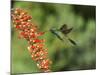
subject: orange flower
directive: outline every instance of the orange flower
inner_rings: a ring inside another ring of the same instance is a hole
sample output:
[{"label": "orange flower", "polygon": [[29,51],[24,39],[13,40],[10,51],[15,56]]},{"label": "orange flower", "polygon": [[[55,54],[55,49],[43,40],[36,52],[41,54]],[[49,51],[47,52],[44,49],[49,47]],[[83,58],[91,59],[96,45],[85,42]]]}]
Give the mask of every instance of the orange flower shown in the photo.
[{"label": "orange flower", "polygon": [[29,45],[28,48],[29,51],[31,55],[33,61],[34,60],[36,63],[37,61],[37,67],[39,68],[44,72],[49,72],[50,70],[50,66],[51,62],[48,58],[47,53],[48,55],[47,49],[44,48],[44,44],[45,40],[44,39],[40,39],[38,38],[44,34],[44,32],[39,32],[38,27],[34,24],[31,22],[32,17],[31,16],[27,14],[28,13],[23,10],[19,8],[15,8],[17,9],[13,9],[12,12],[11,17],[12,15],[12,21],[15,26],[16,29],[20,31],[20,37],[22,37],[27,40]]}]

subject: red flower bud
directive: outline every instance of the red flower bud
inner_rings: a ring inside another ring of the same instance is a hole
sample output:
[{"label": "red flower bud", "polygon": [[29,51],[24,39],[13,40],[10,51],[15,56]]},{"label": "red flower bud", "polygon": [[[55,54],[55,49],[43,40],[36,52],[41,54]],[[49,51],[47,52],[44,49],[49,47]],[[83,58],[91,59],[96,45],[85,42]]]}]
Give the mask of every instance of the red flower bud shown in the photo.
[{"label": "red flower bud", "polygon": [[21,27],[18,25],[16,25],[16,28],[19,29]]}]

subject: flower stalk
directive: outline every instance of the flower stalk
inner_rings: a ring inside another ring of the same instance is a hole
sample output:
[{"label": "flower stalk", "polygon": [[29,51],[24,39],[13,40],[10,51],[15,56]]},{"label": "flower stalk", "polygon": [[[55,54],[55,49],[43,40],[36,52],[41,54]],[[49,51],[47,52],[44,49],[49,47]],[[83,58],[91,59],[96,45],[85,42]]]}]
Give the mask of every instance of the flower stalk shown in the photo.
[{"label": "flower stalk", "polygon": [[30,52],[32,60],[33,60],[37,63],[37,67],[43,71],[44,72],[50,72],[50,66],[52,62],[51,61],[48,57],[48,53],[46,48],[44,48],[45,44],[43,43],[45,43],[45,39],[40,39],[39,37],[43,35],[44,33],[45,32],[40,32],[36,24],[35,24],[31,22],[32,16],[28,15],[29,14],[25,11],[19,8],[14,8],[16,9],[13,9],[11,13],[12,21],[14,25],[14,26],[19,32],[19,38],[23,38],[27,40],[29,46],[28,47],[28,51]]}]

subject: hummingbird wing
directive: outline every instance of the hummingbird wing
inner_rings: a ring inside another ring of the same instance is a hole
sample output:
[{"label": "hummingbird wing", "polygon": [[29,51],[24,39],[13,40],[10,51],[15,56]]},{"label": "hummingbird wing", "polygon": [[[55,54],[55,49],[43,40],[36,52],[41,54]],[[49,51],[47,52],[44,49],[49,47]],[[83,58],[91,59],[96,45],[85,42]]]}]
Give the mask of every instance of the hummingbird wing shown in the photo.
[{"label": "hummingbird wing", "polygon": [[61,32],[65,35],[66,35],[70,32],[71,32],[73,28],[69,28],[69,30],[66,24],[64,24],[60,29]]},{"label": "hummingbird wing", "polygon": [[67,25],[65,24],[64,23],[60,29],[61,32],[65,32],[67,29]]}]

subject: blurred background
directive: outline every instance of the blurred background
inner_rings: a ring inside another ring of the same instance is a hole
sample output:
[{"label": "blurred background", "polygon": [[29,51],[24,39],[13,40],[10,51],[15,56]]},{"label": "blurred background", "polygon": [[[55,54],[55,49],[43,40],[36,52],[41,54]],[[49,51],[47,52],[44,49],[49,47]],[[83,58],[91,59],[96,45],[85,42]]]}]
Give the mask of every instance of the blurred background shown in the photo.
[{"label": "blurred background", "polygon": [[[52,61],[53,63],[51,66],[51,68],[52,72],[65,71],[82,70],[95,69],[96,67],[96,6],[77,5],[65,4],[46,3],[33,2],[23,1],[12,1],[12,7],[10,8],[21,8],[27,11],[32,17],[32,22],[35,22],[38,26],[40,31],[46,31],[46,33],[42,36],[40,37],[46,39],[45,46],[47,48],[48,48],[49,57]],[[13,23],[11,26],[11,54],[12,52],[11,59],[11,72],[14,73],[36,73],[41,71],[37,68],[37,67],[35,62],[31,59],[30,53],[28,52],[27,47],[28,45],[26,40],[24,39],[18,39],[18,31],[16,31],[13,27]],[[69,37],[73,39],[74,39],[77,44],[76,46],[72,45],[70,42],[66,41],[67,44],[66,44],[60,40],[53,34],[49,31],[50,28],[55,27],[59,29],[63,24],[67,24],[69,28],[72,27],[74,27],[73,28],[72,32],[68,34]]]}]

